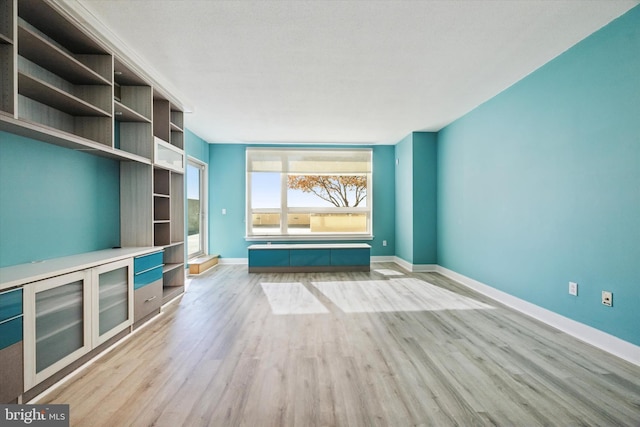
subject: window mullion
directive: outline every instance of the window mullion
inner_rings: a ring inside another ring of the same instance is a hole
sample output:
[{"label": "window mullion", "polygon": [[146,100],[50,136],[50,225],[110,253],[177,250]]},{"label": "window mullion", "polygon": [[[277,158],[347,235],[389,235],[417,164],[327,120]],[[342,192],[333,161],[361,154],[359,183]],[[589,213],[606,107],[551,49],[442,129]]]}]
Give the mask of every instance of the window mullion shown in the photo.
[{"label": "window mullion", "polygon": [[252,172],[248,172],[246,178],[246,196],[245,194],[247,208],[245,214],[246,236],[253,235],[253,215],[252,202],[251,204],[252,198]]},{"label": "window mullion", "polygon": [[281,176],[281,205],[280,226],[280,230],[282,235],[288,234],[288,212],[287,189],[287,173],[282,171]]}]

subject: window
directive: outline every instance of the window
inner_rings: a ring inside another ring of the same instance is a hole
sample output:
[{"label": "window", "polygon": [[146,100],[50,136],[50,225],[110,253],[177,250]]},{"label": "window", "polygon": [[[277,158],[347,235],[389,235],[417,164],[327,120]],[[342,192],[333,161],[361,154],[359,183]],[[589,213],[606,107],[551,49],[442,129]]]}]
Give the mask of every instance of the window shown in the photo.
[{"label": "window", "polygon": [[206,243],[207,218],[206,213],[206,164],[200,162],[190,157],[187,162],[186,172],[187,188],[187,212],[188,218],[187,225],[188,242],[187,240],[188,254],[189,259],[205,254],[207,250]]},{"label": "window", "polygon": [[352,149],[348,150],[332,149],[274,149],[248,148],[246,154],[247,181],[247,237],[256,240],[281,237],[294,240],[371,238],[372,151],[368,149]]}]

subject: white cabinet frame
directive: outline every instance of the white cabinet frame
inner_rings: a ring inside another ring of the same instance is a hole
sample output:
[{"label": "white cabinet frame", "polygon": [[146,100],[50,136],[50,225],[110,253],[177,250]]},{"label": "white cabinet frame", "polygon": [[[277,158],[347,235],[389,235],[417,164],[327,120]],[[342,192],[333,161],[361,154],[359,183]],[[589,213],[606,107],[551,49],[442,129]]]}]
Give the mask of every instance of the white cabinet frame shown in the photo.
[{"label": "white cabinet frame", "polygon": [[180,173],[184,173],[185,163],[185,158],[184,151],[169,143],[157,137],[154,137],[154,164],[161,167]]},{"label": "white cabinet frame", "polygon": [[[23,303],[24,313],[24,383],[25,391],[28,390],[49,377],[91,350],[91,299],[90,270],[83,270],[24,285]],[[36,297],[38,293],[79,281],[83,282],[83,295],[82,299],[83,307],[83,346],[77,349],[39,372],[36,372]]]},{"label": "white cabinet frame", "polygon": [[[51,376],[101,344],[133,325],[133,257],[122,260],[27,284],[23,287],[24,331],[24,391],[28,390]],[[38,372],[36,358],[36,294],[71,283],[82,281],[82,288],[83,292],[82,301],[83,345],[54,363]],[[99,301],[100,293],[98,276],[120,268],[127,268],[127,319],[100,335]]]},{"label": "white cabinet frame", "polygon": [[[133,257],[123,260],[107,264],[91,269],[92,307],[92,341],[93,347],[100,345],[127,328],[132,325],[133,321]],[[121,268],[127,268],[127,319],[101,335],[100,334],[100,308],[99,275]]]}]

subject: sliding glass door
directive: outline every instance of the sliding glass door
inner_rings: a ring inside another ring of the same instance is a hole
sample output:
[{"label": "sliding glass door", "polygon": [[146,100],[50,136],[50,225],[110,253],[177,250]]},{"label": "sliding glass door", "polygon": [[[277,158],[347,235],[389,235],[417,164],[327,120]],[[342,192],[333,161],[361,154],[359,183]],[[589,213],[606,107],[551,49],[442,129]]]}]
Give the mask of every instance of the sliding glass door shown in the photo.
[{"label": "sliding glass door", "polygon": [[207,250],[206,240],[207,230],[207,215],[206,211],[207,201],[206,179],[207,173],[206,164],[192,158],[188,158],[186,172],[187,185],[188,235],[188,257],[193,258],[205,254]]}]

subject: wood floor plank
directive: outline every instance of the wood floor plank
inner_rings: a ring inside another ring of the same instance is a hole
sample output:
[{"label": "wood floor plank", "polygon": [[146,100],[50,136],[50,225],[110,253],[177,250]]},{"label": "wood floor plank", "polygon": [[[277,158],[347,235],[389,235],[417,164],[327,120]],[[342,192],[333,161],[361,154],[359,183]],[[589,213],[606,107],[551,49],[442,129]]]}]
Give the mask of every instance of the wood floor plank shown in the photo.
[{"label": "wood floor plank", "polygon": [[[518,426],[640,425],[640,368],[527,317],[436,273],[408,273],[389,263],[379,263],[369,272],[248,274],[245,266],[221,265],[193,279],[181,300],[166,307],[162,315],[110,352],[41,399],[39,403],[70,403],[71,426],[408,426],[487,426],[491,425]],[[264,293],[268,287],[276,294]]]}]

